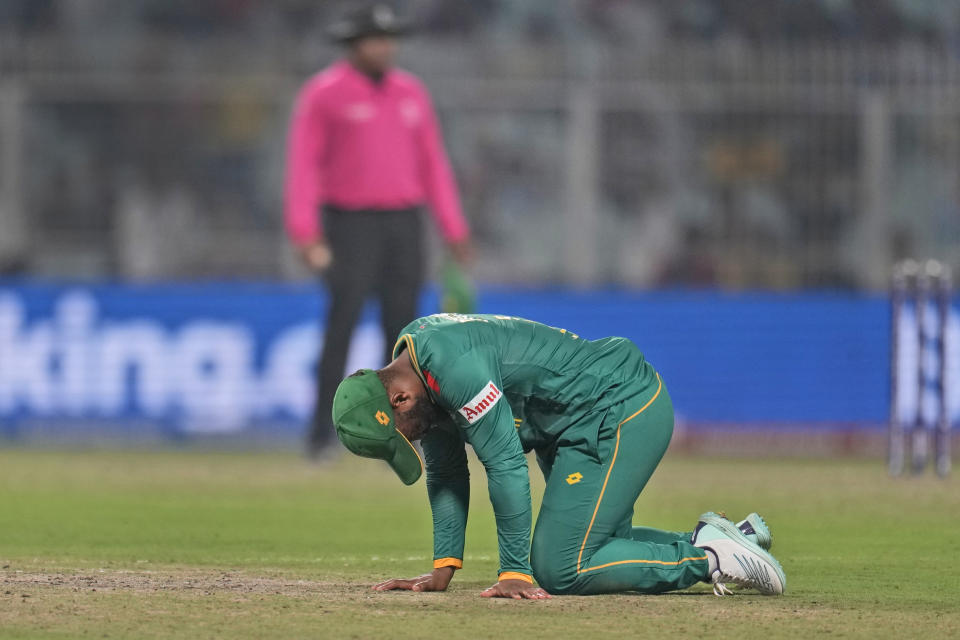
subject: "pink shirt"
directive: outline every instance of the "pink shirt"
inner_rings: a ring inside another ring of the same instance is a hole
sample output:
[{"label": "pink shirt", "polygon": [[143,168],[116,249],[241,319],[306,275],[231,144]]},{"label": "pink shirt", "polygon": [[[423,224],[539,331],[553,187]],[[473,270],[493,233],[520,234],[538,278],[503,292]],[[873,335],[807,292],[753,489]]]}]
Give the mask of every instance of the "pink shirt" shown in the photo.
[{"label": "pink shirt", "polygon": [[287,232],[294,244],[305,245],[321,237],[320,212],[323,203],[346,209],[399,209],[428,204],[445,239],[451,242],[464,240],[470,232],[463,216],[455,182],[442,142],[436,117],[426,89],[415,76],[399,70],[390,71],[379,85],[344,60],[321,72],[308,81],[299,94],[294,110],[288,144],[285,195],[285,220]]}]

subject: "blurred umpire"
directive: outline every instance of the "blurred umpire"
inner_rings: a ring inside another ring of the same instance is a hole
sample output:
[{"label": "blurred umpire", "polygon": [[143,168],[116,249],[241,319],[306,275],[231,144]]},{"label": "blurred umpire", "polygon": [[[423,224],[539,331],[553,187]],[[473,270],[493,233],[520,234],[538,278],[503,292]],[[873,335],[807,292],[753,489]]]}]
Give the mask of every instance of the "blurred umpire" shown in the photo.
[{"label": "blurred umpire", "polygon": [[464,263],[470,255],[469,232],[429,95],[417,77],[393,67],[398,39],[409,31],[387,3],[376,3],[351,12],[331,28],[331,36],[345,48],[345,57],[311,78],[302,88],[296,100],[288,142],[285,194],[285,221],[289,236],[309,268],[325,274],[331,295],[322,355],[319,368],[317,401],[307,451],[314,458],[332,442],[334,433],[331,416],[333,397],[344,372],[350,339],[366,299],[373,294],[379,299],[386,346],[385,362],[391,361],[392,342],[409,320],[418,316],[417,301],[423,278],[424,256],[421,210],[427,204],[454,258]]}]

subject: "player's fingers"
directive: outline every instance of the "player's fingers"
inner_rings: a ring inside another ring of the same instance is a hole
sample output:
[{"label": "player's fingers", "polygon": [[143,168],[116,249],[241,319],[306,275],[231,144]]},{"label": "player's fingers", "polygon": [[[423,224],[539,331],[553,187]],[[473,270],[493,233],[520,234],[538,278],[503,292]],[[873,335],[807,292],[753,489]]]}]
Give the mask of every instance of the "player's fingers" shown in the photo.
[{"label": "player's fingers", "polygon": [[496,587],[490,587],[479,594],[483,597],[493,597],[498,595]]},{"label": "player's fingers", "polygon": [[393,579],[374,586],[374,590],[382,591],[400,589],[410,589],[410,581],[397,579]]}]

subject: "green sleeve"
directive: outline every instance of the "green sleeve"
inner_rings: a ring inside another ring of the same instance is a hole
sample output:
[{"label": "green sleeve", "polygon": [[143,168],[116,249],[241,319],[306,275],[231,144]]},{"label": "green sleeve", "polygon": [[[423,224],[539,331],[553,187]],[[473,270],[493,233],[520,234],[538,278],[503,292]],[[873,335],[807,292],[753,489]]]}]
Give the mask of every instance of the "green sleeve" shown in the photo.
[{"label": "green sleeve", "polygon": [[[457,421],[487,472],[489,496],[493,506],[497,526],[500,562],[500,573],[519,573],[532,577],[529,559],[532,514],[528,471],[522,446],[516,431],[510,406],[503,394],[500,373],[493,352],[481,347],[473,349],[455,360],[451,367],[445,367],[442,376],[438,375],[442,395],[456,413]],[[484,394],[492,383],[500,395],[470,420],[465,417],[462,409]]]},{"label": "green sleeve", "polygon": [[465,532],[468,513],[470,489],[468,468],[464,441],[456,426],[451,424],[438,426],[429,432],[421,439],[427,475],[426,481],[433,519],[434,541],[434,568],[446,566],[462,568]]}]

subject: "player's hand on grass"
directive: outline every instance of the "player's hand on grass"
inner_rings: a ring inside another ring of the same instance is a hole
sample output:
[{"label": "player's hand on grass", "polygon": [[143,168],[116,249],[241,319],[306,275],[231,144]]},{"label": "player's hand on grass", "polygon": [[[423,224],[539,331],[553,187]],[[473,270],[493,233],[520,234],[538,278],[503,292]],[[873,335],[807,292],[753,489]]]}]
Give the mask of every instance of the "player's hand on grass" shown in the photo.
[{"label": "player's hand on grass", "polygon": [[318,240],[309,244],[298,247],[301,258],[307,266],[313,271],[322,272],[329,268],[333,259],[333,254],[328,244],[323,240]]},{"label": "player's hand on grass", "polygon": [[373,589],[378,591],[399,590],[410,590],[420,592],[441,591],[445,591],[452,578],[454,571],[453,567],[443,567],[434,569],[432,573],[423,575],[412,579],[394,579],[383,582],[373,586]]},{"label": "player's hand on grass", "polygon": [[509,580],[503,580],[483,591],[480,596],[487,597],[495,597],[519,599],[550,599],[551,597],[546,591],[525,581],[521,580],[507,579]]}]

